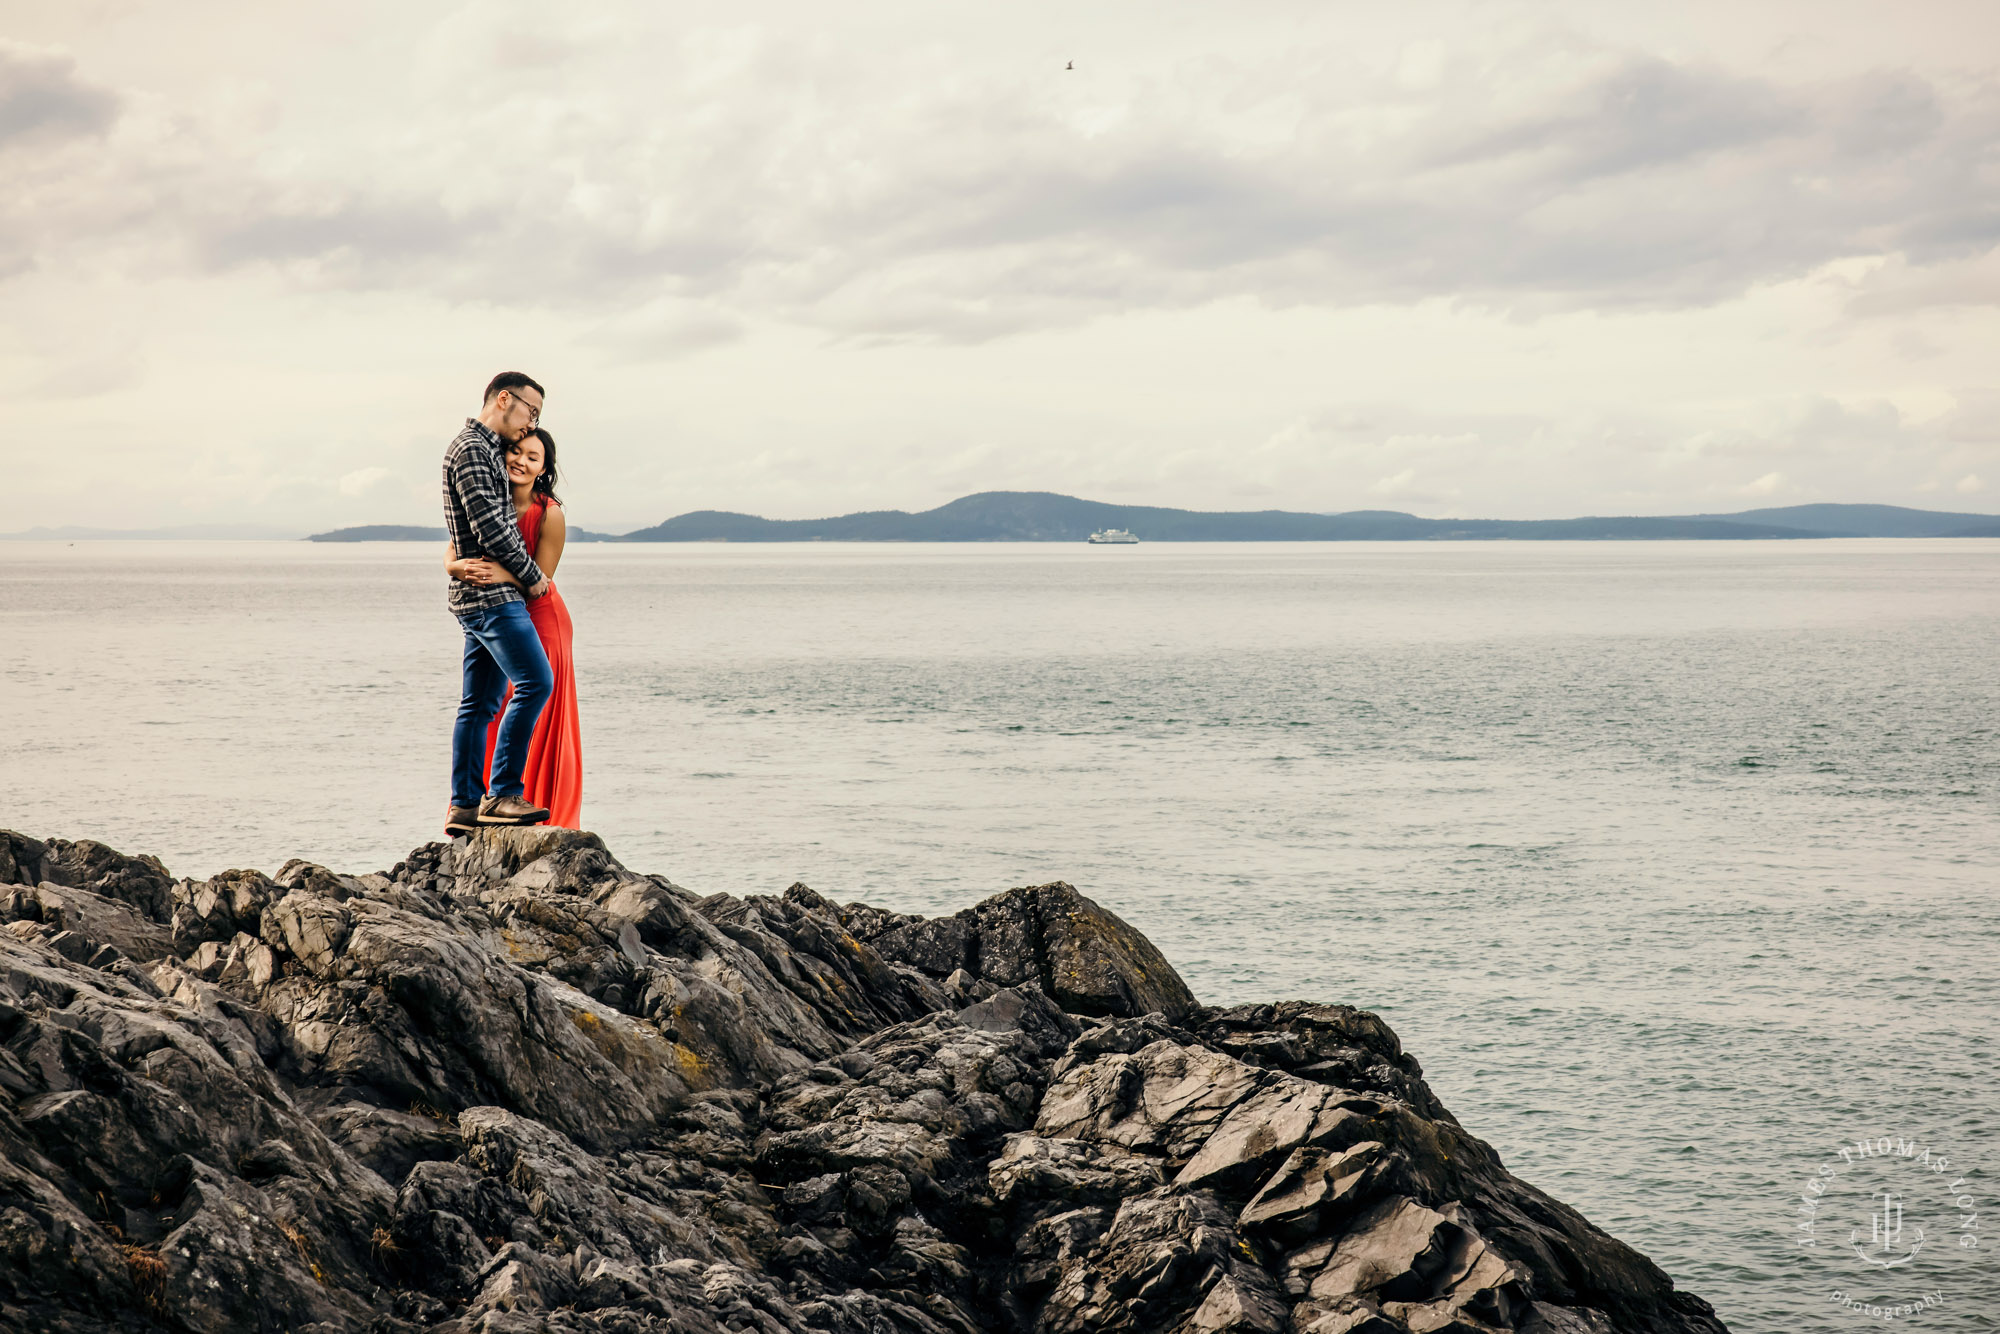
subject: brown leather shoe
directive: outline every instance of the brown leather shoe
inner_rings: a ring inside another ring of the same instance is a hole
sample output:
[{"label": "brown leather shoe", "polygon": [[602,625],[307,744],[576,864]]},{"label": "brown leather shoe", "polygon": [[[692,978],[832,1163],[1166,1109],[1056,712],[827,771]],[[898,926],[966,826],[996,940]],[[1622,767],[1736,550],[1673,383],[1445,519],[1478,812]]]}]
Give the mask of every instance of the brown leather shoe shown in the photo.
[{"label": "brown leather shoe", "polygon": [[478,807],[450,806],[448,810],[445,831],[448,840],[470,835],[478,829]]},{"label": "brown leather shoe", "polygon": [[547,820],[550,814],[548,809],[533,805],[520,796],[489,796],[480,804],[476,820],[480,826],[522,826],[539,824]]}]

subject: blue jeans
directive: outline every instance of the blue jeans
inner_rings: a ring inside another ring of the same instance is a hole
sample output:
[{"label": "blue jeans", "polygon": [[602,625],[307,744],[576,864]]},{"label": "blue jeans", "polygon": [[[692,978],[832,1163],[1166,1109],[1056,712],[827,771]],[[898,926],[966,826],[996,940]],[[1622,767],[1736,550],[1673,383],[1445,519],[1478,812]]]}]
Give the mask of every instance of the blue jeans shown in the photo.
[{"label": "blue jeans", "polygon": [[524,602],[508,602],[498,606],[458,614],[465,633],[462,697],[452,737],[452,806],[476,807],[486,793],[482,782],[487,730],[510,681],[515,690],[500,724],[491,767],[491,796],[519,796],[523,791],[522,771],[536,722],[553,691],[553,673]]}]

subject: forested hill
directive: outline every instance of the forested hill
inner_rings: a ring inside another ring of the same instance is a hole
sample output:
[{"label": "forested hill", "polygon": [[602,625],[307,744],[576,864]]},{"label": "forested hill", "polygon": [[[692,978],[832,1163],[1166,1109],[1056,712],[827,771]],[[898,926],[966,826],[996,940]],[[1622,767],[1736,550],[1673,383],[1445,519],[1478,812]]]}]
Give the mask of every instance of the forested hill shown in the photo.
[{"label": "forested hill", "polygon": [[1428,519],[1397,511],[1367,510],[1322,514],[1277,510],[1218,512],[1107,504],[1044,492],[988,492],[971,495],[919,514],[887,509],[812,520],[775,520],[724,511],[694,511],[624,536],[626,541],[1075,541],[1103,528],[1126,528],[1145,541],[1317,540],[1430,540],[1751,539],[1844,536],[1956,536],[1984,524],[2000,535],[2000,518],[1872,506],[1821,505],[1779,509],[1740,514],[1657,517],[1595,517],[1543,520]]},{"label": "forested hill", "polygon": [[[920,513],[884,509],[810,520],[777,520],[711,509],[686,513],[621,537],[571,527],[569,541],[693,541],[777,542],[798,541],[1079,541],[1101,528],[1125,528],[1144,541],[1797,539],[1835,537],[2000,537],[2000,516],[1938,512],[1883,505],[1815,504],[1723,514],[1605,517],[1539,520],[1429,519],[1393,510],[1360,510],[1330,514],[1275,510],[1214,512],[1101,503],[1047,492],[984,492]],[[307,540],[326,542],[402,540],[444,541],[443,529],[378,525],[320,533]]]}]

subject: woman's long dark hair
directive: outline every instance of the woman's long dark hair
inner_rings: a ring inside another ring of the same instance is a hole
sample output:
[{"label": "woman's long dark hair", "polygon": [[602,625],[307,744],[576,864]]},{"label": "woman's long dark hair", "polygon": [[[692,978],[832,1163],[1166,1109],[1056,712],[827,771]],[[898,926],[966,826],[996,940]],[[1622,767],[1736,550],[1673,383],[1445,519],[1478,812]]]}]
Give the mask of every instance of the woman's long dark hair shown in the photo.
[{"label": "woman's long dark hair", "polygon": [[558,477],[557,466],[556,444],[551,434],[545,429],[537,427],[527,433],[539,440],[544,448],[544,468],[532,485],[532,493],[544,496],[553,503],[561,504],[555,489]]}]

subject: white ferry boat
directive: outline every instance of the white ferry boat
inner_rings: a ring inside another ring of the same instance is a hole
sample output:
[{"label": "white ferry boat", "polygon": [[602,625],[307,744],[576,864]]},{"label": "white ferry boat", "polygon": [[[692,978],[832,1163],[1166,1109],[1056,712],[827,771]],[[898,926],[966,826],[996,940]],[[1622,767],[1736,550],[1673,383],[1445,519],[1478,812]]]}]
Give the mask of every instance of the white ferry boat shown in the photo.
[{"label": "white ferry boat", "polygon": [[1113,528],[1093,532],[1087,539],[1090,544],[1135,544],[1140,540],[1127,530]]}]

